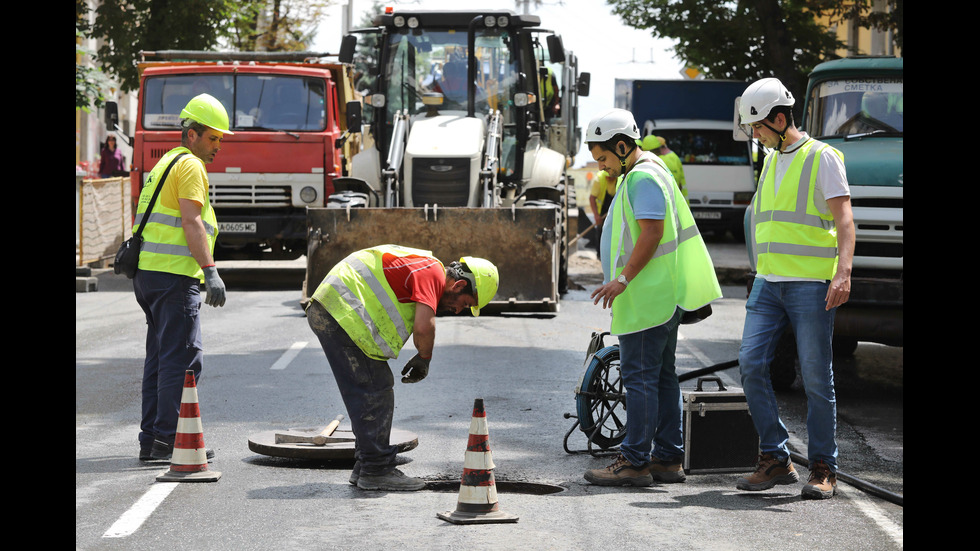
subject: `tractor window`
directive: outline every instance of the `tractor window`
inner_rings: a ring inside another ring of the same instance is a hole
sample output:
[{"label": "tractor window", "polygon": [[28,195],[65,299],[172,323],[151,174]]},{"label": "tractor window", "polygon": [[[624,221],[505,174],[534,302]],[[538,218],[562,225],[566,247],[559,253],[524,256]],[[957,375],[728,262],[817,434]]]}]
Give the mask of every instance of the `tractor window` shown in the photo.
[{"label": "tractor window", "polygon": [[[441,112],[466,110],[468,101],[467,81],[468,59],[466,29],[428,30],[416,31],[396,33],[389,36],[389,55],[384,77],[387,84],[386,95],[387,121],[399,110],[407,110],[410,114],[425,113],[431,109]],[[475,39],[476,72],[475,77],[475,108],[478,114],[484,114],[491,109],[501,110],[506,121],[510,118],[509,113],[518,82],[518,70],[511,43],[512,39],[508,31],[497,28],[480,30]]]}]

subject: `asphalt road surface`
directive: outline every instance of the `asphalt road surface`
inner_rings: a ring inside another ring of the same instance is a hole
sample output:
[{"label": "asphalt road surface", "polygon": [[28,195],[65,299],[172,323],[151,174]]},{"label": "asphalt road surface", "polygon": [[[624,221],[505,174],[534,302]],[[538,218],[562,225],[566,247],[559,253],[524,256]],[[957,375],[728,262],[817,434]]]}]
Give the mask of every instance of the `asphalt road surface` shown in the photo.
[{"label": "asphalt road surface", "polygon": [[[266,431],[323,426],[345,411],[322,353],[299,306],[299,289],[256,284],[255,272],[242,271],[241,281],[227,268],[230,292],[224,309],[204,308],[205,368],[197,387],[205,444],[217,453],[208,470],[222,474],[218,481],[205,483],[156,482],[169,465],[140,463],[137,443],[144,323],[129,281],[102,272],[98,292],[76,293],[76,549],[449,549],[547,549],[628,548],[729,550],[759,548],[842,550],[903,548],[903,349],[862,343],[853,357],[836,360],[841,468],[856,484],[840,483],[838,497],[823,502],[800,499],[801,484],[751,494],[734,489],[739,472],[691,474],[683,484],[657,484],[644,488],[591,487],[582,477],[585,470],[605,466],[611,458],[576,452],[586,449],[585,435],[575,428],[576,394],[591,333],[608,330],[608,313],[593,305],[587,294],[598,284],[597,263],[588,252],[572,257],[572,287],[556,315],[511,315],[440,318],[429,378],[413,386],[397,383],[402,365],[415,353],[409,345],[391,367],[396,373],[395,428],[418,436],[418,446],[402,454],[402,471],[429,480],[429,489],[413,493],[364,492],[347,483],[352,461],[284,458],[251,451],[249,441]],[[435,516],[455,509],[473,405],[476,398],[484,399],[500,509],[519,518],[517,523],[458,526]],[[732,284],[707,321],[682,328],[677,357],[681,374],[736,359],[744,308],[744,287]],[[796,389],[778,395],[795,451],[805,453],[805,397]],[[737,366],[717,373],[724,385],[738,387]],[[804,482],[808,470],[797,464]]]}]

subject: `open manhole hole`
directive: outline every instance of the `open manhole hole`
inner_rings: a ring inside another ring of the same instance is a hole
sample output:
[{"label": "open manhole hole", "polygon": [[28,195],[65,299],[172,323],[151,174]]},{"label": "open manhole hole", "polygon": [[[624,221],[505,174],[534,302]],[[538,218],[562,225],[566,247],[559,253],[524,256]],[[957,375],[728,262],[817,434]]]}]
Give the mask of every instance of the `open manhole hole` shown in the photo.
[{"label": "open manhole hole", "polygon": [[[510,481],[495,479],[496,490],[500,493],[525,494],[532,495],[545,495],[558,493],[564,491],[566,488],[557,485],[542,483],[519,481]],[[441,492],[458,492],[460,488],[460,480],[426,480],[426,490]]]}]

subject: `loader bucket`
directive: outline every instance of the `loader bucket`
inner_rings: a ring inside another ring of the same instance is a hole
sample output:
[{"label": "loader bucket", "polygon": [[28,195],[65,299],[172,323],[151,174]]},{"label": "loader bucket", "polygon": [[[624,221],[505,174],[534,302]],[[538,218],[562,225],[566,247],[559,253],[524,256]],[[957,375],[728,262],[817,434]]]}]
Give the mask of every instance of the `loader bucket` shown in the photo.
[{"label": "loader bucket", "polygon": [[474,256],[488,259],[498,267],[500,280],[497,295],[480,313],[511,312],[558,312],[558,298],[560,214],[557,206],[514,208],[467,208],[461,207],[439,208],[311,208],[307,210],[308,234],[307,268],[302,300],[304,306],[331,268],[352,252],[381,244],[395,244],[433,251],[434,256],[445,264],[465,256]]}]

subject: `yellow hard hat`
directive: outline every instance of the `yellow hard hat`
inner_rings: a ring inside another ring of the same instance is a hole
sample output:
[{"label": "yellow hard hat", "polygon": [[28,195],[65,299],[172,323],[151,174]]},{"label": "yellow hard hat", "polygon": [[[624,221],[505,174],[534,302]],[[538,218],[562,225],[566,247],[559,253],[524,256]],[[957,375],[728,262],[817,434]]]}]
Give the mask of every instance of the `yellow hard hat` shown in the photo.
[{"label": "yellow hard hat", "polygon": [[465,265],[471,274],[463,274],[470,282],[474,290],[477,301],[477,306],[471,308],[471,311],[474,316],[479,316],[479,310],[487,305],[494,297],[498,289],[499,279],[497,268],[490,261],[481,258],[465,256],[461,258],[460,262]]},{"label": "yellow hard hat", "polygon": [[663,145],[662,139],[656,136],[652,135],[648,135],[643,138],[640,144],[639,144],[644,151],[651,151],[657,149]]},{"label": "yellow hard hat", "polygon": [[222,103],[210,95],[205,93],[192,98],[181,112],[180,119],[189,119],[211,128],[223,134],[234,134],[229,129],[229,119],[226,111]]}]

